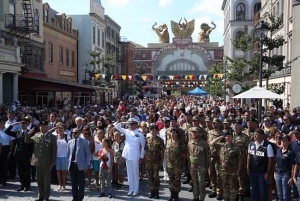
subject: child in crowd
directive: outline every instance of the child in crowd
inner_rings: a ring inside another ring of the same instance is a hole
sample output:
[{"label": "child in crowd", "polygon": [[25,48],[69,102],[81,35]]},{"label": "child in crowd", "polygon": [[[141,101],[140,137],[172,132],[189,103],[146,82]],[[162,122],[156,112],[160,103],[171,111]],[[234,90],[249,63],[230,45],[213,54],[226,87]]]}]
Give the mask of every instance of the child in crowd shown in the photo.
[{"label": "child in crowd", "polygon": [[112,198],[111,189],[112,175],[112,171],[113,163],[112,159],[114,159],[114,153],[112,149],[111,150],[110,139],[106,138],[102,141],[103,148],[99,150],[98,157],[101,160],[100,165],[100,170],[101,190],[101,194],[97,197],[104,197],[107,193],[108,197],[108,198]]},{"label": "child in crowd", "polygon": [[114,151],[114,161],[113,176],[113,180],[112,184],[118,189],[123,187],[124,175],[125,167],[124,160],[122,157],[122,152],[124,148],[125,145],[123,141],[122,143],[121,137],[121,133],[119,132],[114,132],[114,142],[112,148]]},{"label": "child in crowd", "polygon": [[102,143],[104,136],[104,131],[101,129],[97,128],[96,130],[96,134],[94,138],[94,142],[95,148],[93,155],[93,166],[95,174],[96,186],[97,190],[101,189],[100,188],[99,181],[99,173],[100,163],[100,159],[98,159],[98,153],[103,147]]}]

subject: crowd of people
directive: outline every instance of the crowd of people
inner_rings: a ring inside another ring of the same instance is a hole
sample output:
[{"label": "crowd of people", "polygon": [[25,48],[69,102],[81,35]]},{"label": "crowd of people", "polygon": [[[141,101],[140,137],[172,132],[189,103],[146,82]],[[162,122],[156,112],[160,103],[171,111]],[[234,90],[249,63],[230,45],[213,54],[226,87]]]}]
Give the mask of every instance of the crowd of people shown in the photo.
[{"label": "crowd of people", "polygon": [[[178,201],[182,182],[191,185],[189,191],[193,193],[194,201],[203,201],[206,196],[206,186],[212,190],[208,197],[228,201],[242,200],[251,196],[254,201],[270,201],[274,197],[280,201],[286,201],[299,198],[300,186],[300,176],[299,172],[300,158],[300,108],[279,108],[273,105],[262,110],[261,118],[259,118],[254,104],[228,103],[224,101],[192,96],[167,96],[159,99],[115,99],[112,104],[106,105],[76,104],[72,106],[67,102],[63,101],[50,107],[32,107],[25,105],[6,105],[1,107],[0,128],[0,183],[3,187],[18,175],[21,184],[17,191],[30,191],[31,182],[38,182],[38,200],[49,200],[51,192],[51,183],[59,183],[58,191],[65,191],[68,172],[70,173],[73,201],[80,201],[84,199],[85,190],[99,190],[99,197],[113,197],[113,189],[124,189],[124,177],[128,179],[128,196],[136,196],[139,192],[139,181],[147,176],[149,191],[149,198],[160,199],[160,179],[169,181],[170,201]],[[161,170],[163,171],[163,178],[158,177]]]}]

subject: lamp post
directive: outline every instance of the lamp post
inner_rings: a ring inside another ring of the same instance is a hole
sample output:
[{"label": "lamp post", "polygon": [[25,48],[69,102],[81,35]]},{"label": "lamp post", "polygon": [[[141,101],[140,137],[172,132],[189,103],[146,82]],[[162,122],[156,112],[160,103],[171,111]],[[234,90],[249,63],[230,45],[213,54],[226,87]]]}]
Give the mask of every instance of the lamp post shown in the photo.
[{"label": "lamp post", "polygon": [[85,75],[85,82],[86,80],[86,75],[88,64],[85,62],[83,66]]},{"label": "lamp post", "polygon": [[[268,25],[262,20],[258,26],[257,26],[255,30],[256,30],[259,37],[260,49],[260,53],[259,76],[259,87],[262,87],[262,77],[263,59],[263,41],[266,35],[266,33],[269,29]],[[261,117],[262,103],[262,99],[259,99],[258,112],[258,120],[260,124],[261,122]]]}]

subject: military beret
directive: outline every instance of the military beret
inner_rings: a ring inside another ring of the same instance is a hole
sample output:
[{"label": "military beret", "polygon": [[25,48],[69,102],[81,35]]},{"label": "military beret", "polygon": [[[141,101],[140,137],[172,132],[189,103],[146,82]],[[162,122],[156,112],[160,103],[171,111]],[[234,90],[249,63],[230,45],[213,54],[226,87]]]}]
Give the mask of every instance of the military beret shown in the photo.
[{"label": "military beret", "polygon": [[0,122],[5,122],[7,121],[3,118],[0,118]]},{"label": "military beret", "polygon": [[16,112],[11,109],[9,109],[7,113],[13,113],[14,114]]},{"label": "military beret", "polygon": [[258,120],[254,118],[250,118],[246,121],[249,122],[259,123],[258,122]]},{"label": "military beret", "polygon": [[21,123],[29,123],[30,121],[30,120],[26,118],[22,118],[21,121]]},{"label": "military beret", "polygon": [[230,130],[229,130],[224,133],[225,137],[227,135],[233,135],[233,132]]},{"label": "military beret", "polygon": [[44,120],[40,122],[40,126],[43,126],[48,125],[48,121]]},{"label": "military beret", "polygon": [[178,129],[174,127],[172,127],[170,131],[173,132],[173,131],[178,132]]},{"label": "military beret", "polygon": [[215,123],[221,123],[221,120],[217,118],[214,118],[212,122]]},{"label": "military beret", "polygon": [[149,130],[154,130],[152,129],[158,130],[158,129],[157,125],[153,124],[152,124],[149,126]]},{"label": "military beret", "polygon": [[174,120],[172,121],[177,121],[177,117],[176,116],[172,116],[170,119],[170,121]]}]

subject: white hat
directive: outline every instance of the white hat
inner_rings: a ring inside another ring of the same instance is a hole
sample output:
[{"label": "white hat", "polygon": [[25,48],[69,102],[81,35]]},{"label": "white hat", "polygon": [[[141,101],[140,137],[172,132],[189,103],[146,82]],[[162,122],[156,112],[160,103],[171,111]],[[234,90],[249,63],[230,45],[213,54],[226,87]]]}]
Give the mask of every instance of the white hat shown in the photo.
[{"label": "white hat", "polygon": [[163,117],[162,120],[165,121],[170,121],[170,118],[168,117]]},{"label": "white hat", "polygon": [[130,123],[135,123],[139,124],[139,121],[137,119],[133,118],[129,118],[127,122]]}]

